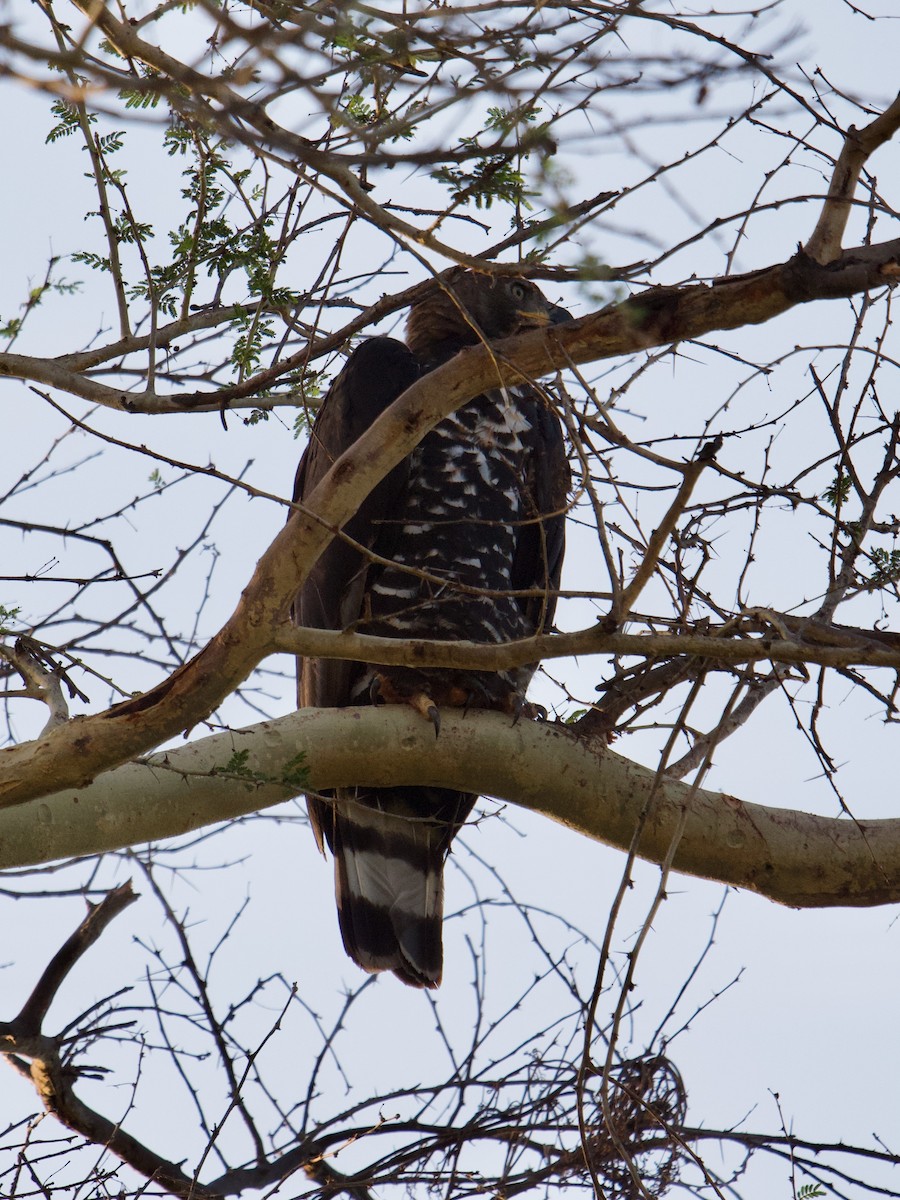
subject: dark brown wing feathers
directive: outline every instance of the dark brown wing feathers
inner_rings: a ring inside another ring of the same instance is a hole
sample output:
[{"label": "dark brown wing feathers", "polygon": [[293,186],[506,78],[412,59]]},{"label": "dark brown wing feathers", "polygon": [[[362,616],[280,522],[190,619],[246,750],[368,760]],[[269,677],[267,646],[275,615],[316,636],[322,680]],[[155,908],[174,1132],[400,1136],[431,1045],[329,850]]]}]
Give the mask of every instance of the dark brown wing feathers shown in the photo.
[{"label": "dark brown wing feathers", "polygon": [[[303,501],[347,448],[419,377],[420,367],[404,343],[384,337],[367,340],[355,350],[329,392],[311,430],[309,444],[296,472],[293,501]],[[293,611],[297,624],[315,628],[342,629],[356,621],[362,612],[367,559],[357,549],[341,538],[334,539],[314,566],[307,581],[296,598]],[[344,528],[349,538],[371,550],[378,540],[388,552],[390,528],[384,521],[394,513],[408,473],[408,461],[398,465],[370,494]],[[298,702],[300,707],[334,707],[348,704],[350,664],[334,660],[302,660],[298,674]]]}]

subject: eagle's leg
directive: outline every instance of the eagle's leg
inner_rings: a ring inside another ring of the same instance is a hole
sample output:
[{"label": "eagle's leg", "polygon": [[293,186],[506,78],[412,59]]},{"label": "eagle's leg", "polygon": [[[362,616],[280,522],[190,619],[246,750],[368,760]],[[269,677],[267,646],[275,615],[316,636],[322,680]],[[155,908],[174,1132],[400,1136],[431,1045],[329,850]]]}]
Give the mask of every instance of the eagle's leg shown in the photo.
[{"label": "eagle's leg", "polygon": [[373,704],[394,703],[407,704],[433,725],[436,738],[439,734],[441,726],[440,712],[434,700],[426,689],[404,686],[384,672],[375,671],[369,689],[370,698]]},{"label": "eagle's leg", "polygon": [[529,719],[546,719],[546,710],[526,701],[521,693],[509,680],[498,674],[453,670],[440,678],[423,669],[384,666],[373,670],[368,689],[371,704],[406,704],[431,723],[437,737],[441,727],[440,707],[459,708],[465,713],[471,708],[499,711],[512,717],[515,724],[523,716]]}]

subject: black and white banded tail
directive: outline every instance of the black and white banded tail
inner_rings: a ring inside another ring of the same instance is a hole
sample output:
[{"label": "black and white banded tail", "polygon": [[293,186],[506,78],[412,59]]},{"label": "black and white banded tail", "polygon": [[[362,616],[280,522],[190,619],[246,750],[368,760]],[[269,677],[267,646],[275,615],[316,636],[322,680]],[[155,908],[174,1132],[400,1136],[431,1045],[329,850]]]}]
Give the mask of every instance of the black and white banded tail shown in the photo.
[{"label": "black and white banded tail", "polygon": [[408,985],[435,988],[441,983],[442,967],[443,871],[450,843],[477,797],[439,788],[397,788],[338,792],[334,805],[318,800],[316,817],[335,859],[335,880],[339,922],[345,949],[357,964],[368,972],[392,971]]}]

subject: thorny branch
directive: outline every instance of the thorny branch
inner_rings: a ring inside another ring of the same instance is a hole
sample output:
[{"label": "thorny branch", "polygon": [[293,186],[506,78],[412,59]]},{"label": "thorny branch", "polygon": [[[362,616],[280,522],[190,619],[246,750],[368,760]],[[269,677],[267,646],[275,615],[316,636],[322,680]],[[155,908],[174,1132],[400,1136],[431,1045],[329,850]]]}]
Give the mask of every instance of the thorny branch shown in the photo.
[{"label": "thorny branch", "polygon": [[[807,663],[833,667],[874,666],[900,669],[900,635],[889,631],[856,629],[812,618],[798,618],[763,610],[754,610],[717,628],[708,623],[703,633],[653,633],[631,634],[606,631],[604,621],[581,631],[543,635],[500,645],[471,642],[446,642],[412,639],[401,641],[358,633],[283,626],[275,636],[276,649],[309,657],[348,658],[363,662],[419,666],[452,666],[460,668],[499,670],[535,662],[592,654],[637,655],[649,661],[688,656],[723,665],[764,661],[801,665]],[[673,682],[669,677],[660,686],[668,690]]]}]

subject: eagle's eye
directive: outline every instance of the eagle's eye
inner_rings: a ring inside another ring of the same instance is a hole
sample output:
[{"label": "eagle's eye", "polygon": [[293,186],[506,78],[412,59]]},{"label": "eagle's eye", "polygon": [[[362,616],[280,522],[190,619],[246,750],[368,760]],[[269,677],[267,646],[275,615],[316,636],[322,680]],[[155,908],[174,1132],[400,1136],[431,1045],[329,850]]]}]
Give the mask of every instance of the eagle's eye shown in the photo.
[{"label": "eagle's eye", "polygon": [[517,301],[521,301],[525,299],[527,294],[527,289],[525,284],[520,281],[512,281],[509,288],[510,294]]}]

